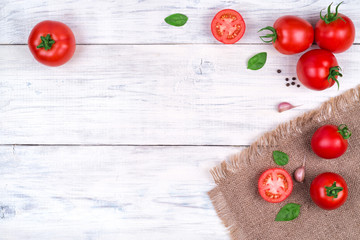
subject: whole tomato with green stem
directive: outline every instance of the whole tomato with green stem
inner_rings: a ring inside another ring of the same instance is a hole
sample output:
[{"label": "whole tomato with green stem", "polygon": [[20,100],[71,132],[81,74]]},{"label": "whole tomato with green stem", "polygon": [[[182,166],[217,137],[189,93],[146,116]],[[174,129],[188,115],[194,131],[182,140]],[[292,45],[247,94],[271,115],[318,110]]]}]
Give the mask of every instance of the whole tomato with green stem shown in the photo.
[{"label": "whole tomato with green stem", "polygon": [[311,146],[314,153],[323,158],[328,159],[333,159],[339,157],[345,153],[347,149],[348,145],[348,140],[351,136],[351,132],[345,124],[340,124],[339,126],[331,125],[325,125],[316,130],[312,137],[311,142]]},{"label": "whole tomato with green stem", "polygon": [[28,46],[35,59],[41,63],[48,66],[59,66],[64,64],[71,59],[75,51],[76,45],[75,38],[73,33],[69,27],[63,23],[55,21],[46,20],[39,23],[33,28],[29,36],[28,41]]},{"label": "whole tomato with green stem", "polygon": [[312,182],[310,188],[310,195],[314,203],[320,207],[326,210],[333,210],[339,207],[344,204],[348,196],[348,189],[347,184],[343,177],[338,174],[330,172],[326,172],[317,176]]},{"label": "whole tomato with green stem", "polygon": [[328,6],[327,13],[324,17],[320,11],[320,19],[317,23],[315,29],[315,40],[317,44],[320,48],[328,50],[335,53],[340,53],[345,51],[351,47],[354,41],[355,37],[355,28],[353,23],[351,19],[343,14],[338,13],[338,8],[342,2],[336,6],[335,13],[331,13],[331,9],[332,3]]},{"label": "whole tomato with green stem", "polygon": [[[270,26],[260,29],[259,31],[270,30],[272,33],[259,37],[263,42],[270,43],[272,42],[274,47],[281,53],[288,55],[299,53],[304,51],[309,48],[312,44],[314,40],[314,31],[312,25],[307,21],[299,17],[287,15],[288,16],[283,16],[277,19],[272,27]],[[264,40],[268,38],[270,40]]]},{"label": "whole tomato with green stem", "polygon": [[337,79],[339,76],[342,77],[342,75],[340,72],[341,69],[338,64],[336,57],[329,51],[321,49],[315,49],[309,51],[302,55],[298,61],[296,69],[297,75],[302,84],[308,88],[320,91],[329,88],[336,82],[339,90],[340,85]]}]

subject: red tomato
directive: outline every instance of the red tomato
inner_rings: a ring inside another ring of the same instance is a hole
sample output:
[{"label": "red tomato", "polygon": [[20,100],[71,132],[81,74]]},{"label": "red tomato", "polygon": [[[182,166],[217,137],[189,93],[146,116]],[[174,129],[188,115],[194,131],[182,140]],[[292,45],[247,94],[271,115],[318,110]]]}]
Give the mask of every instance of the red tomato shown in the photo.
[{"label": "red tomato", "polygon": [[332,53],[326,50],[318,49],[314,49],[316,50],[311,50],[302,55],[297,64],[297,75],[302,84],[311,89],[316,90],[322,90],[332,87],[336,81],[339,89],[338,76],[342,77],[342,75],[339,71],[341,70],[335,57]]},{"label": "red tomato", "polygon": [[74,34],[68,26],[60,22],[47,20],[39,23],[34,27],[29,36],[28,41],[28,45],[31,52],[37,61],[45,65],[52,66],[58,66],[62,65],[71,59],[75,51],[76,46]]},{"label": "red tomato", "polygon": [[326,172],[319,175],[312,181],[310,188],[310,195],[314,203],[318,205],[321,208],[328,210],[332,210],[337,208],[344,204],[347,198],[348,194],[348,189],[346,181],[339,175],[335,173],[330,172]]},{"label": "red tomato", "polygon": [[283,169],[279,168],[272,168],[265,171],[260,177],[258,181],[258,189],[261,196],[263,198],[267,201],[272,203],[276,203],[280,202],[284,200],[291,194],[293,187],[293,182],[291,177],[287,171]]},{"label": "red tomato", "polygon": [[[284,16],[277,19],[273,27],[269,26],[261,29],[259,31],[268,30],[272,31],[272,34],[268,34],[260,37],[263,41],[268,43],[273,42],[273,45],[280,53],[288,55],[299,53],[304,51],[309,48],[312,44],[314,39],[314,32],[313,28],[309,22],[301,18],[294,16]],[[269,40],[264,40],[264,38],[272,38]]]},{"label": "red tomato", "polygon": [[345,124],[342,124],[338,126],[332,125],[325,125],[319,128],[313,135],[311,141],[311,146],[313,151],[320,157],[327,159],[331,159],[339,157],[344,154],[347,149],[348,145],[347,139],[351,137],[351,133]]},{"label": "red tomato", "polygon": [[214,37],[219,41],[225,44],[233,44],[241,39],[245,32],[246,26],[244,21],[241,15],[237,11],[230,9],[224,9],[217,13],[213,19],[211,25],[211,30]]},{"label": "red tomato", "polygon": [[332,4],[329,5],[328,10],[328,14],[323,17],[320,12],[321,19],[317,23],[315,29],[315,40],[319,47],[330,51],[336,53],[340,53],[345,51],[352,46],[355,38],[355,28],[353,23],[351,19],[346,16],[342,14],[338,13],[338,8],[341,3],[337,5],[335,13],[330,13],[330,9]]}]

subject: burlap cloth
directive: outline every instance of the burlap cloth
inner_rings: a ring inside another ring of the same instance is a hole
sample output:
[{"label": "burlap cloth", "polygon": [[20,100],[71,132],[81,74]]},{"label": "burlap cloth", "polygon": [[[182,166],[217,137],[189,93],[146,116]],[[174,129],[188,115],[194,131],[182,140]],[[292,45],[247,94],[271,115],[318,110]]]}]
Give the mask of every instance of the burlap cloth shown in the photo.
[{"label": "burlap cloth", "polygon": [[[219,216],[229,231],[232,239],[247,239],[251,240],[264,239],[270,240],[289,239],[293,240],[298,239],[312,240],[321,239],[334,239],[360,240],[360,101],[360,85],[322,104],[320,108],[311,111],[289,122],[280,125],[273,131],[266,133],[248,148],[238,154],[223,162],[211,171],[217,186],[208,193]],[[307,159],[305,183],[294,182],[293,191],[289,198],[280,203],[269,203],[262,199],[258,192],[257,186],[258,178],[265,169],[278,166],[273,161],[272,154],[273,149],[286,152],[290,158],[289,163],[283,167],[292,175],[296,168],[302,165],[304,155]],[[344,205],[335,210],[328,211],[320,208],[312,202],[309,192],[311,181],[319,174],[328,171],[338,173],[346,180],[349,190],[348,198]],[[321,159],[311,151],[310,142],[312,135],[317,128],[326,124],[333,124],[338,125],[343,123],[347,124],[352,133],[346,153],[339,158],[331,160]],[[301,204],[301,212],[297,219],[287,222],[277,222],[273,220],[281,207],[290,202]]]}]

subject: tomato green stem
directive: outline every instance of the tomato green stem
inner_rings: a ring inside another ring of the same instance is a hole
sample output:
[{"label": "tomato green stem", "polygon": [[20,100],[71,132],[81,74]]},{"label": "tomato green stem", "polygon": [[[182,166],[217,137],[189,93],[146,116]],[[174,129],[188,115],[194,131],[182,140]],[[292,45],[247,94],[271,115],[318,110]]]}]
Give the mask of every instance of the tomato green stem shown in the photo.
[{"label": "tomato green stem", "polygon": [[342,187],[337,187],[336,185],[336,181],[334,181],[332,185],[332,186],[329,187],[325,186],[326,191],[326,195],[330,197],[336,198],[338,197],[338,193],[344,190],[343,189]]},{"label": "tomato green stem", "polygon": [[352,133],[351,132],[348,128],[347,125],[343,124],[340,124],[338,127],[338,131],[342,136],[345,139],[349,139]]},{"label": "tomato green stem", "polygon": [[338,89],[339,90],[340,85],[338,80],[337,80],[336,76],[340,76],[340,77],[344,76],[340,73],[341,68],[338,66],[334,66],[329,69],[328,82],[330,83],[331,80],[335,81],[337,83]]},{"label": "tomato green stem", "polygon": [[56,42],[51,38],[50,34],[47,34],[46,37],[41,36],[40,39],[41,37],[41,43],[36,47],[39,48],[43,48],[47,51],[51,49],[53,44]]},{"label": "tomato green stem", "polygon": [[331,7],[333,3],[330,4],[327,9],[327,14],[324,16],[322,16],[322,11],[324,10],[323,8],[320,12],[320,18],[327,24],[331,23],[332,22],[338,20],[336,19],[340,19],[345,22],[347,22],[344,19],[338,16],[338,10],[339,6],[344,2],[340,2],[336,7],[335,9],[335,13],[331,13]]},{"label": "tomato green stem", "polygon": [[[275,28],[271,27],[272,26],[268,26],[266,27],[261,29],[257,32],[260,32],[264,30],[268,30],[272,32],[271,34],[263,35],[265,36],[260,36],[260,38],[263,42],[267,43],[271,43],[272,41],[274,44],[277,38],[277,34]],[[264,40],[264,38],[272,38],[268,40]]]}]

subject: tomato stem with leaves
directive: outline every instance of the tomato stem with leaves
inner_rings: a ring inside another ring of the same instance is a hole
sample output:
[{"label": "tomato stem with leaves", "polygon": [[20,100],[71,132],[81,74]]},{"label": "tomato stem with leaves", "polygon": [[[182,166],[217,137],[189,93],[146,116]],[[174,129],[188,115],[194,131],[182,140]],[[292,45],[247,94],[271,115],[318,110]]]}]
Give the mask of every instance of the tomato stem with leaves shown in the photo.
[{"label": "tomato stem with leaves", "polygon": [[40,39],[41,37],[41,43],[36,47],[39,48],[43,48],[47,51],[51,49],[53,44],[56,42],[51,38],[50,34],[47,34],[46,37],[41,36]]},{"label": "tomato stem with leaves", "polygon": [[340,73],[341,68],[338,66],[334,66],[329,69],[328,81],[329,83],[331,79],[335,81],[337,83],[338,89],[339,90],[340,85],[338,80],[337,80],[336,76],[340,76],[340,77],[344,76]]},{"label": "tomato stem with leaves", "polygon": [[343,191],[343,187],[337,187],[336,185],[336,181],[334,181],[332,185],[332,186],[329,187],[325,186],[326,191],[326,195],[330,197],[336,198],[338,197],[338,193],[342,191]]},{"label": "tomato stem with leaves", "polygon": [[[260,32],[264,30],[268,30],[272,32],[271,34],[268,34],[264,36],[260,36],[260,38],[263,42],[267,43],[271,43],[272,41],[274,44],[277,38],[277,34],[275,28],[271,27],[272,26],[268,26],[266,27],[261,29],[257,32]],[[271,38],[271,40],[264,40],[264,38]]]},{"label": "tomato stem with leaves", "polygon": [[344,2],[339,3],[336,7],[335,12],[336,13],[331,13],[331,7],[333,3],[330,4],[327,9],[327,13],[323,18],[322,13],[322,12],[324,9],[320,11],[320,18],[327,24],[328,24],[337,20],[337,19],[341,19],[342,21],[347,22],[344,19],[338,16],[338,7]]},{"label": "tomato stem with leaves", "polygon": [[338,131],[342,136],[345,139],[349,139],[351,135],[351,131],[350,131],[347,126],[348,125],[342,124],[338,126]]}]

